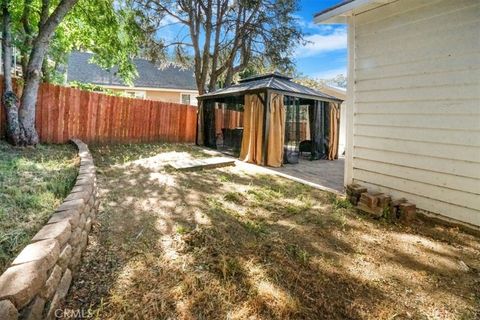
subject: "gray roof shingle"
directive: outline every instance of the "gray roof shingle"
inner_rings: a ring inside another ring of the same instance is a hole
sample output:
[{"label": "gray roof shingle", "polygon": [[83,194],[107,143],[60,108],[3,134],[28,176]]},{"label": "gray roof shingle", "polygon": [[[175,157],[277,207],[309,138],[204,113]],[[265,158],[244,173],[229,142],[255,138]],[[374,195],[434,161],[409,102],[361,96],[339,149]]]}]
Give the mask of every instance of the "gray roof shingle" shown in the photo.
[{"label": "gray roof shingle", "polygon": [[[136,65],[139,76],[134,81],[134,87],[161,88],[172,89],[197,90],[194,75],[192,69],[182,69],[178,67],[172,66],[161,68],[149,61],[144,59],[134,59],[134,64]],[[93,63],[89,61],[94,54],[82,52],[73,52],[69,55],[67,74],[67,81],[75,81],[103,85],[126,86],[124,82],[115,74],[116,68],[112,70],[105,70]]]},{"label": "gray roof shingle", "polygon": [[286,95],[311,97],[310,98],[321,100],[342,101],[342,100],[330,95],[294,82],[289,77],[275,72],[268,74],[256,76],[241,80],[239,83],[199,96],[200,99],[205,99],[229,96],[242,95],[254,91],[265,89],[270,89],[285,92]]}]

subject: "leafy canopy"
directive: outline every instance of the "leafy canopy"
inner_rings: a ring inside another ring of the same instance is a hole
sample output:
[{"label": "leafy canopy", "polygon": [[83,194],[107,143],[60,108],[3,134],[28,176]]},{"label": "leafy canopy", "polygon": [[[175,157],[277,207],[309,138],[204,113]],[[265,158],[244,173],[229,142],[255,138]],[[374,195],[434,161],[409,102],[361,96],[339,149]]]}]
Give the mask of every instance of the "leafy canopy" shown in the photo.
[{"label": "leafy canopy", "polygon": [[[66,65],[69,53],[73,50],[79,50],[90,51],[94,53],[94,62],[104,68],[118,67],[117,73],[126,83],[131,83],[138,74],[132,60],[139,50],[139,45],[142,41],[142,33],[135,19],[133,12],[116,0],[80,0],[57,28],[48,49],[46,62],[43,69],[44,77],[53,82],[63,82],[63,74],[65,69],[61,67]],[[32,40],[37,33],[43,4],[48,2],[50,13],[60,0],[47,1],[35,0],[25,0],[23,1],[12,1],[11,6],[14,44],[19,50],[20,58],[23,62],[27,61],[32,44]]]}]

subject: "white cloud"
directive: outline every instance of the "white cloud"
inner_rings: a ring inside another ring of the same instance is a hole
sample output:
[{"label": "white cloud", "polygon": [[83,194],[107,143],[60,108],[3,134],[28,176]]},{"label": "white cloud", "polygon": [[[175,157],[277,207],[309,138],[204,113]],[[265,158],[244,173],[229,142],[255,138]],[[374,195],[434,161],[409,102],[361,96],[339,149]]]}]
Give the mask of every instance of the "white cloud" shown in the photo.
[{"label": "white cloud", "polygon": [[335,77],[340,74],[347,75],[347,71],[346,68],[339,68],[335,69],[332,69],[326,70],[312,74],[311,76],[315,79],[331,79]]},{"label": "white cloud", "polygon": [[327,32],[332,31],[337,27],[340,25],[328,24],[318,24],[314,23],[312,19],[307,20],[302,16],[294,14],[293,16],[296,20],[297,24],[302,28],[305,30],[303,31],[311,32],[311,31],[323,33]]},{"label": "white cloud", "polygon": [[326,29],[321,31],[325,31],[319,34],[315,34],[304,37],[308,43],[304,46],[297,48],[295,55],[296,58],[301,58],[308,57],[316,55],[320,53],[328,52],[347,48],[347,32],[345,28],[336,28],[333,30],[328,30],[329,32],[325,34]]}]

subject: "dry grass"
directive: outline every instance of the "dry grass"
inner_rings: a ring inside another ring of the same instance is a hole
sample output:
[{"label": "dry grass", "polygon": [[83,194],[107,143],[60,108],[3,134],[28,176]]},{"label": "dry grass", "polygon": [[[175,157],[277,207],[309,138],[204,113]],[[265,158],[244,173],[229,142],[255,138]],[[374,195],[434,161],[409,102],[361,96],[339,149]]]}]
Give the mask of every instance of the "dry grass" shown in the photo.
[{"label": "dry grass", "polygon": [[[101,147],[92,149],[99,165],[102,207],[80,272],[70,292],[66,308],[89,308],[101,319],[417,319],[474,319],[479,316],[480,298],[480,239],[453,229],[418,221],[413,227],[394,225],[360,216],[343,200],[321,191],[271,175],[259,175],[240,167],[191,172],[175,172],[164,167],[166,160],[190,156],[206,156],[198,148],[183,146],[148,145],[150,159],[132,154],[133,162],[121,161],[114,150]],[[167,153],[174,148],[182,152]]]},{"label": "dry grass", "polygon": [[40,145],[35,148],[19,148],[13,147],[4,141],[0,141],[0,274],[5,270],[13,258],[17,255],[49,218],[53,211],[69,193],[75,181],[77,170],[78,161],[75,148],[71,145]]}]

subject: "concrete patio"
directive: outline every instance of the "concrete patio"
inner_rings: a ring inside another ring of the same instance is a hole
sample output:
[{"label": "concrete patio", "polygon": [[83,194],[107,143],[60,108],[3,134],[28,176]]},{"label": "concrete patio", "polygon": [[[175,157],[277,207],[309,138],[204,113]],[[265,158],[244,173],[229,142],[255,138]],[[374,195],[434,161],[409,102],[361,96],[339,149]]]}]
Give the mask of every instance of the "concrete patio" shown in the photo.
[{"label": "concrete patio", "polygon": [[[309,185],[316,188],[339,193],[344,193],[344,159],[343,157],[333,161],[329,160],[320,160],[310,161],[306,159],[300,159],[298,164],[287,164],[279,168],[260,166],[244,162],[236,159],[236,165],[253,172],[275,174],[289,179],[295,181]],[[218,151],[206,148],[201,148],[204,153],[215,156],[232,157]]]},{"label": "concrete patio", "polygon": [[303,159],[302,158],[298,164],[287,164],[279,168],[268,168],[288,178],[301,182],[305,182],[315,187],[320,186],[328,189],[332,189],[343,193],[344,185],[343,186],[344,176],[344,157],[333,161],[327,160],[321,160],[311,161]]}]

